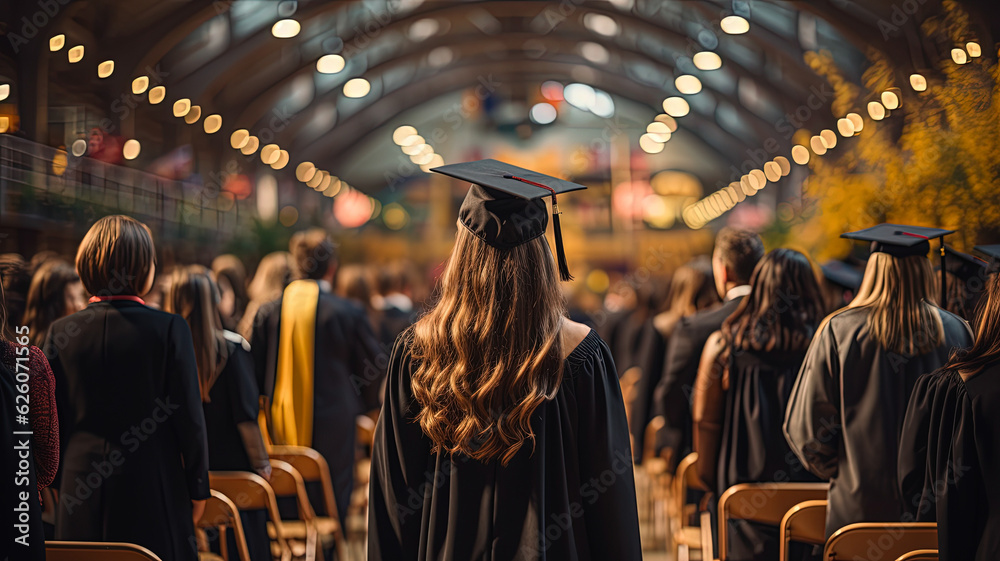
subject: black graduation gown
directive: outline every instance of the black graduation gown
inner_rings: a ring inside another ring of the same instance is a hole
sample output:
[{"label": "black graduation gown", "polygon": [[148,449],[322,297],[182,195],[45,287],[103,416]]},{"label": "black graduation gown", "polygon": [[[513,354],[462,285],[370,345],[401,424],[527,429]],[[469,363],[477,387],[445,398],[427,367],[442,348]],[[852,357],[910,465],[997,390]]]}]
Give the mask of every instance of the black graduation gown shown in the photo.
[{"label": "black graduation gown", "polygon": [[899,480],[909,520],[938,523],[938,547],[942,561],[986,561],[1000,558],[1000,470],[1000,421],[996,413],[1000,408],[1000,360],[964,381],[956,370],[943,370],[920,377],[914,390],[907,411],[899,454]]},{"label": "black graduation gown", "polygon": [[127,542],[142,545],[166,560],[197,559],[190,500],[209,498],[207,439],[191,333],[186,322],[179,316],[155,310],[133,301],[92,303],[82,311],[55,322],[49,332],[46,351],[55,377],[63,462],[56,536],[58,540]]},{"label": "black graduation gown", "polygon": [[[210,401],[203,404],[207,429],[210,470],[215,471],[242,471],[255,472],[245,448],[242,437],[237,425],[244,422],[257,422],[259,406],[259,392],[254,373],[252,357],[242,344],[226,340],[229,355],[226,363],[209,392]],[[270,540],[267,534],[267,516],[265,510],[253,511],[241,510],[241,516],[252,561],[271,561]],[[236,551],[232,532],[227,532],[231,542],[229,551]]]},{"label": "black graduation gown", "polygon": [[634,561],[641,559],[635,489],[623,402],[610,351],[593,330],[566,359],[563,382],[554,398],[540,406],[533,415],[532,425],[537,441],[534,447],[524,446],[506,467],[495,461],[484,463],[461,456],[431,453],[431,442],[413,421],[418,407],[410,390],[411,360],[407,350],[398,345],[391,361],[386,397],[376,431],[369,497],[369,559],[373,561],[488,561],[527,560]]},{"label": "black graduation gown", "polygon": [[710,335],[719,329],[724,321],[735,311],[743,297],[739,296],[724,303],[721,307],[700,312],[685,318],[676,326],[668,344],[662,377],[654,392],[653,416],[664,415],[665,426],[656,436],[656,447],[658,452],[667,446],[674,450],[672,469],[685,456],[691,451],[693,427],[691,401],[699,364],[704,347]]},{"label": "black graduation gown", "polygon": [[251,353],[232,341],[226,341],[230,356],[209,392],[210,401],[203,404],[207,429],[210,469],[214,471],[254,471],[237,425],[243,422],[257,422],[259,406],[259,393],[254,373]]},{"label": "black graduation gown", "polygon": [[[340,519],[345,521],[354,483],[356,416],[378,407],[380,391],[390,350],[381,348],[363,308],[351,301],[322,290],[319,294],[315,323],[313,413],[313,446],[328,462]],[[260,306],[251,342],[260,393],[272,399],[275,386],[282,300],[278,299]]]},{"label": "black graduation gown", "polygon": [[965,321],[950,312],[938,309],[944,328],[944,343],[924,355],[903,356],[885,349],[871,336],[866,324],[869,312],[864,308],[849,308],[830,316],[811,344],[791,396],[784,426],[785,435],[792,449],[809,469],[819,477],[830,480],[826,529],[827,536],[845,525],[860,522],[899,522],[904,511],[897,478],[897,459],[904,416],[911,392],[919,376],[937,369],[946,361],[953,349],[971,344],[971,334]]},{"label": "black graduation gown", "polygon": [[632,436],[633,448],[633,461],[637,464],[641,462],[644,453],[645,435],[646,427],[652,419],[653,398],[654,390],[661,380],[667,345],[667,340],[663,335],[654,325],[653,320],[646,322],[640,339],[639,349],[637,353],[637,365],[640,369],[640,377],[637,383],[631,405],[630,431]]},{"label": "black graduation gown", "polygon": [[[717,496],[721,496],[728,488],[739,483],[820,481],[808,471],[791,451],[781,431],[790,394],[805,353],[732,351],[729,362],[729,387],[726,396],[717,467]],[[728,529],[728,558],[735,561],[756,559],[765,560],[776,559],[779,554],[778,528],[743,521],[732,521]]]}]

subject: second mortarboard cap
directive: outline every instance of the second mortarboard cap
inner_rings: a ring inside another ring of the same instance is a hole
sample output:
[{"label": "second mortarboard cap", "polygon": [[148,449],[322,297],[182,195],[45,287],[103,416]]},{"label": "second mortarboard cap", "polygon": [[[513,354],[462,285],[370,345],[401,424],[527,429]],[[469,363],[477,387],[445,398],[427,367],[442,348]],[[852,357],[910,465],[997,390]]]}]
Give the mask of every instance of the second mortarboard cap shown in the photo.
[{"label": "second mortarboard cap", "polygon": [[525,169],[492,159],[435,167],[432,171],[470,182],[472,185],[459,211],[459,221],[470,231],[489,245],[498,249],[510,249],[543,235],[549,222],[543,197],[551,196],[554,232],[560,276],[563,281],[571,280],[563,246],[557,199],[558,194],[585,189],[585,186]]},{"label": "second mortarboard cap", "polygon": [[844,234],[840,237],[871,242],[871,252],[882,252],[898,257],[918,255],[926,256],[930,248],[929,241],[953,233],[955,230],[900,225],[886,223],[869,228]]},{"label": "second mortarboard cap", "polygon": [[861,285],[863,280],[863,272],[843,261],[839,260],[831,260],[821,266],[821,270],[825,279],[834,284],[846,290],[857,291]]},{"label": "second mortarboard cap", "polygon": [[991,245],[976,245],[973,249],[995,260],[1000,260],[1000,244],[995,244]]}]

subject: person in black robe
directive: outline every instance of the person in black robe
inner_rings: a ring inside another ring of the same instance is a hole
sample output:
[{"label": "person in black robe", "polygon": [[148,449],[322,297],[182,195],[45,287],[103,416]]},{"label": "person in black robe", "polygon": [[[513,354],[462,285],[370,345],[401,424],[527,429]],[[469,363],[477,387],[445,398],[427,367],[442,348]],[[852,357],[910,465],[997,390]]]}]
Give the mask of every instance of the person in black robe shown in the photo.
[{"label": "person in black robe", "polygon": [[648,321],[642,335],[638,353],[638,363],[640,374],[631,404],[630,430],[632,437],[634,463],[641,463],[644,455],[646,427],[652,419],[654,390],[661,380],[668,342],[675,329],[680,325],[681,320],[718,303],[718,298],[712,277],[711,268],[706,257],[704,264],[693,262],[677,269],[672,276],[666,308]]},{"label": "person in black robe", "polygon": [[154,277],[154,249],[150,231],[142,224],[126,216],[110,216],[100,219],[82,239],[75,266],[87,290],[94,295],[86,309],[53,322],[46,340],[46,350],[55,376],[63,461],[55,539],[74,541],[109,541],[134,543],[150,549],[162,559],[197,560],[194,520],[200,517],[209,494],[207,439],[192,337],[188,324],[179,316],[148,308],[139,297],[149,291]]},{"label": "person in black robe", "polygon": [[[730,487],[739,483],[817,481],[790,452],[787,442],[777,428],[782,425],[789,396],[807,347],[824,313],[820,289],[810,261],[805,255],[791,249],[778,249],[769,253],[758,265],[751,279],[751,292],[741,302],[736,312],[724,322],[721,330],[710,336],[702,356],[694,392],[693,414],[694,424],[693,446],[698,455],[697,472],[701,481],[719,497]],[[727,531],[727,559],[734,561],[752,560],[769,561],[779,556],[778,528],[743,520],[732,520],[723,531]]]},{"label": "person in black robe", "polygon": [[[257,313],[251,344],[258,384],[270,407],[272,440],[277,444],[303,445],[316,449],[328,462],[340,521],[346,521],[354,484],[354,469],[356,457],[356,417],[379,406],[381,386],[389,356],[381,351],[364,308],[331,292],[337,263],[335,248],[324,230],[316,229],[296,234],[291,241],[291,253],[301,279],[288,284],[281,299],[262,305]],[[284,324],[295,320],[295,327]]]},{"label": "person in black robe", "polygon": [[[488,560],[498,561],[551,559],[638,561],[641,557],[635,489],[623,401],[610,349],[591,328],[567,320],[557,278],[569,278],[557,232],[558,277],[544,234],[548,216],[542,196],[546,185],[563,192],[580,186],[490,160],[437,168],[475,182],[461,208],[456,244],[442,279],[439,303],[400,338],[391,358],[385,403],[376,428],[369,495],[369,559],[373,561]],[[461,172],[481,165],[505,174],[510,181]],[[522,178],[539,187],[517,196]]]},{"label": "person in black robe", "polygon": [[670,471],[690,452],[692,435],[691,398],[701,355],[707,340],[737,308],[741,300],[750,290],[748,283],[753,270],[764,254],[763,244],[758,234],[724,227],[716,237],[716,244],[712,259],[713,276],[719,296],[724,302],[721,307],[699,313],[681,320],[669,342],[662,377],[655,389],[653,416],[663,415],[665,424],[656,437],[657,454],[670,449]]},{"label": "person in black robe", "polygon": [[[252,471],[269,481],[271,473],[269,458],[258,423],[259,393],[255,378],[249,343],[240,335],[223,329],[223,320],[220,308],[221,294],[210,272],[204,266],[175,267],[164,303],[165,311],[178,314],[185,319],[191,329],[196,354],[203,409],[206,421],[210,471]],[[267,514],[265,510],[249,510],[241,508],[240,513],[251,561],[271,561],[270,541],[267,530]],[[229,551],[236,551],[233,531],[228,533]],[[216,535],[210,535],[210,542],[216,543]]]},{"label": "person in black robe", "polygon": [[984,561],[1000,559],[1000,462],[996,456],[1000,446],[1000,420],[995,413],[1000,407],[1000,276],[994,274],[988,282],[978,317],[975,342],[970,349],[958,353],[938,371],[919,378],[911,396],[903,427],[898,460],[898,474],[906,521],[937,522],[939,556],[944,561],[974,560]]},{"label": "person in black robe", "polygon": [[[803,463],[818,477],[831,480],[826,526],[827,537],[845,525],[860,522],[898,522],[904,510],[899,496],[896,463],[906,405],[918,377],[942,366],[954,349],[969,346],[972,336],[966,321],[934,305],[938,289],[927,253],[930,248],[927,239],[892,233],[871,244],[872,252],[859,293],[847,308],[826,318],[808,350],[789,403],[784,428],[789,445]],[[898,230],[910,228],[886,225]]]}]

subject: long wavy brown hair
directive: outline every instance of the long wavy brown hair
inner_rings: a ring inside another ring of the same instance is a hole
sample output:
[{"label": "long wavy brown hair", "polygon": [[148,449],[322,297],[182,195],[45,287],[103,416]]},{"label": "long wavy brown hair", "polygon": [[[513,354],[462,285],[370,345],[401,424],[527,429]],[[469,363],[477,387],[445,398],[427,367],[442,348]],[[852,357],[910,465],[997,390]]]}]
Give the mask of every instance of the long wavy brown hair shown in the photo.
[{"label": "long wavy brown hair", "polygon": [[944,342],[944,330],[936,300],[937,285],[930,261],[923,256],[895,257],[883,252],[874,252],[869,259],[861,286],[857,295],[847,308],[866,308],[870,310],[867,322],[868,329],[883,348],[904,355],[925,354]]},{"label": "long wavy brown hair", "polygon": [[535,408],[555,395],[562,379],[562,359],[559,333],[565,308],[555,265],[544,236],[508,250],[492,248],[460,225],[454,249],[440,281],[438,302],[407,334],[414,365],[411,380],[413,394],[421,408],[416,417],[423,432],[434,442],[434,452],[460,453],[485,462],[499,457],[505,466],[528,439],[535,443],[530,421]]},{"label": "long wavy brown hair", "polygon": [[976,317],[975,341],[970,348],[957,351],[944,367],[957,370],[965,379],[980,372],[983,368],[1000,359],[1000,273],[995,273],[987,280],[985,292],[980,300]]},{"label": "long wavy brown hair", "polygon": [[812,264],[806,255],[792,249],[782,248],[771,251],[756,266],[750,280],[751,292],[742,300],[734,313],[723,322],[722,331],[735,350],[776,351],[804,351],[809,345],[823,316],[823,302]]}]

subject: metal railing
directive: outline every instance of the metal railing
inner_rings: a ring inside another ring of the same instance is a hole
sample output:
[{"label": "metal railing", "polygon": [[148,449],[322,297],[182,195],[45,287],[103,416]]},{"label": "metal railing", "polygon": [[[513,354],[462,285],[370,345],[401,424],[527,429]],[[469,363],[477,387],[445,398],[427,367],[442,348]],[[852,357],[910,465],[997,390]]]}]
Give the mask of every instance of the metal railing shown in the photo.
[{"label": "metal railing", "polygon": [[0,134],[0,221],[6,225],[34,225],[38,227],[86,227],[97,218],[109,214],[127,214],[141,220],[168,237],[184,237],[193,230],[217,232],[222,238],[230,237],[241,227],[248,224],[253,215],[238,202],[220,203],[218,188],[206,189],[203,185],[160,177],[142,171],[71,154],[24,139]]}]

